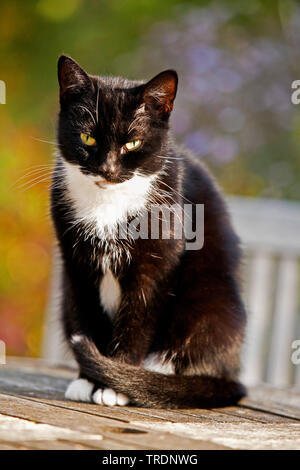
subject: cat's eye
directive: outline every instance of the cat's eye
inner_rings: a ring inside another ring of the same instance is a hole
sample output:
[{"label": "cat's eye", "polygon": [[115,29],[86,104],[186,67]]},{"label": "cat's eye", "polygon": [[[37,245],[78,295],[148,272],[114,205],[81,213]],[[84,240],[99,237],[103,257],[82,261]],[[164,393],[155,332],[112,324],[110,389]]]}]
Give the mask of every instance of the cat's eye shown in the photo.
[{"label": "cat's eye", "polygon": [[81,132],[80,137],[82,142],[88,146],[92,146],[96,144],[96,140],[92,137],[86,134],[82,133]]},{"label": "cat's eye", "polygon": [[138,149],[141,146],[142,142],[142,141],[138,139],[139,140],[136,140],[126,143],[124,146],[127,151],[130,151]]}]

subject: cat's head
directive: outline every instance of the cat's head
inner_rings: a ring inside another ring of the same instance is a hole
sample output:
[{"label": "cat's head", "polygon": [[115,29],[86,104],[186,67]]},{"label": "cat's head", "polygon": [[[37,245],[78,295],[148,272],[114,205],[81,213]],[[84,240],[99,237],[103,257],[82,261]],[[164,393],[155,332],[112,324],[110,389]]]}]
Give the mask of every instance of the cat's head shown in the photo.
[{"label": "cat's head", "polygon": [[82,173],[95,177],[106,184],[111,183],[119,183],[129,179],[137,173],[143,175],[151,175],[160,171],[163,167],[168,143],[168,122],[176,94],[178,78],[176,72],[172,70],[164,71],[146,83],[126,80],[122,78],[98,77],[87,74],[74,60],[64,55],[58,60],[58,75],[60,87],[60,100],[61,108],[59,117],[58,140],[60,152],[64,159],[78,166]]}]

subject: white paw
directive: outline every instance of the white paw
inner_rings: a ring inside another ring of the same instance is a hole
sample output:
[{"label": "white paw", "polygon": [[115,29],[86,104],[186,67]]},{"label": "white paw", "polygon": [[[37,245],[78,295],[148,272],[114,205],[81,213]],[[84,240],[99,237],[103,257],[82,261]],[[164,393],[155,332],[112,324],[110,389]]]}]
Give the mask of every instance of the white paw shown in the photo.
[{"label": "white paw", "polygon": [[94,384],[85,379],[80,378],[75,380],[70,383],[65,393],[65,398],[75,401],[90,402],[91,402],[91,397],[94,386]]},{"label": "white paw", "polygon": [[113,389],[107,388],[105,389],[99,389],[94,393],[92,398],[94,403],[101,405],[114,406],[126,406],[129,402],[129,398],[123,394],[121,393],[116,393]]},{"label": "white paw", "polygon": [[74,344],[75,344],[82,341],[83,337],[83,336],[78,334],[74,334],[71,338],[71,343]]},{"label": "white paw", "polygon": [[117,393],[117,405],[120,406],[125,406],[129,404],[130,400],[127,396],[121,393]]}]

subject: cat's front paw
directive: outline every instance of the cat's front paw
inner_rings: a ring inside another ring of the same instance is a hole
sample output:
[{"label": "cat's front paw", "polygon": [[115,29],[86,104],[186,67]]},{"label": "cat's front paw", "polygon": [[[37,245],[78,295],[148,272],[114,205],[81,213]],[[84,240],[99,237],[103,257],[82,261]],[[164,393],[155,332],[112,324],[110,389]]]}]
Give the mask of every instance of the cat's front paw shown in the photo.
[{"label": "cat's front paw", "polygon": [[126,406],[130,401],[128,397],[124,394],[115,392],[113,389],[107,388],[103,389],[99,388],[93,393],[95,387],[94,383],[90,382],[87,379],[81,378],[74,380],[69,384],[65,393],[65,398],[73,401],[90,402],[95,403],[99,405],[116,406]]},{"label": "cat's front paw", "polygon": [[87,379],[80,378],[75,380],[74,380],[69,384],[65,393],[65,398],[75,401],[90,402],[92,401],[92,393],[94,388],[94,384],[93,383],[88,381]]},{"label": "cat's front paw", "polygon": [[124,394],[115,392],[114,390],[109,388],[101,389],[99,388],[93,393],[92,397],[92,401],[97,404],[101,405],[114,406],[125,406],[130,403],[128,402],[130,401],[128,397]]}]

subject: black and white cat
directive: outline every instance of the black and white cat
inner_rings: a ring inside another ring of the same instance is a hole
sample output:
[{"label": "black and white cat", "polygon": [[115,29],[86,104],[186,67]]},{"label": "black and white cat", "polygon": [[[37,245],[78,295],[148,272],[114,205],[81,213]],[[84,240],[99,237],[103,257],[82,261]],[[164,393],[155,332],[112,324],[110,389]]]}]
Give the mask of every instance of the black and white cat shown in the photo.
[{"label": "black and white cat", "polygon": [[[236,403],[246,392],[238,380],[240,351],[246,319],[238,284],[238,271],[240,259],[238,240],[231,226],[222,196],[206,170],[192,157],[173,143],[168,124],[177,90],[177,73],[171,70],[164,71],[148,82],[131,81],[121,78],[90,76],[70,57],[61,56],[58,63],[61,105],[58,128],[58,154],[51,192],[52,215],[63,260],[63,321],[65,334],[79,365],[79,378],[71,383],[66,392],[66,398],[108,405],[125,405],[129,403],[139,406],[178,408],[183,407],[210,407]],[[184,237],[174,238],[174,223],[168,226],[169,236],[124,238],[120,236],[119,226],[129,224],[142,213],[151,226],[154,222],[150,215],[152,206],[164,204],[168,208],[175,204],[184,210],[186,203],[205,206],[204,247],[198,250],[187,250]]]}]

